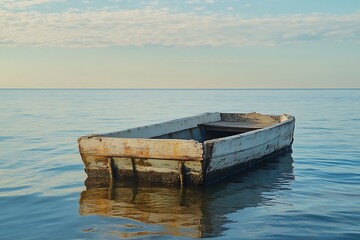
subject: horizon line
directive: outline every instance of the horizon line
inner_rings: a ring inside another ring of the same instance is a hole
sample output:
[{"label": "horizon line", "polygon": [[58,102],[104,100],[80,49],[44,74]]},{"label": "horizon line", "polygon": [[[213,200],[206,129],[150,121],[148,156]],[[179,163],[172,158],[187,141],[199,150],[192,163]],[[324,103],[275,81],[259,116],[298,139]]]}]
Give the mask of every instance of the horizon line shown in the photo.
[{"label": "horizon line", "polygon": [[342,87],[338,88],[332,87],[334,88],[0,88],[0,90],[360,90],[360,87],[351,88],[347,87]]}]

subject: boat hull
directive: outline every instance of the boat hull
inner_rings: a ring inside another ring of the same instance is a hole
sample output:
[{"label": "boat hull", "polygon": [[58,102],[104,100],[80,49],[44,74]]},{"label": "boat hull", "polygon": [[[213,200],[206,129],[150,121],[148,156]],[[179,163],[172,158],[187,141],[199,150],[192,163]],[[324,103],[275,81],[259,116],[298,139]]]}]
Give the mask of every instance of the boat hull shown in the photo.
[{"label": "boat hull", "polygon": [[245,169],[268,158],[289,150],[290,150],[293,142],[294,125],[294,121],[290,121],[283,124],[279,124],[272,127],[236,135],[226,139],[217,139],[205,142],[205,149],[209,151],[207,160],[205,159],[206,164],[205,183],[208,184],[219,180],[227,176]]},{"label": "boat hull", "polygon": [[[263,128],[225,137],[209,139],[204,138],[202,142],[191,139],[163,139],[165,135],[158,137],[144,139],[140,138],[125,138],[106,135],[99,135],[87,136],[79,138],[79,149],[88,177],[99,177],[127,181],[150,182],[154,183],[188,185],[206,185],[245,169],[268,158],[291,149],[293,138],[295,123],[294,117],[287,115],[286,119]],[[174,122],[164,123],[180,126],[185,129],[191,129],[185,131],[180,130],[174,133],[166,132],[164,134],[180,136],[199,134],[204,130],[196,127],[208,121],[207,116],[214,122],[233,115],[221,115],[209,114],[201,117],[196,116],[196,121],[192,119],[190,128],[181,119]],[[151,131],[151,126],[147,126],[146,131]]]}]

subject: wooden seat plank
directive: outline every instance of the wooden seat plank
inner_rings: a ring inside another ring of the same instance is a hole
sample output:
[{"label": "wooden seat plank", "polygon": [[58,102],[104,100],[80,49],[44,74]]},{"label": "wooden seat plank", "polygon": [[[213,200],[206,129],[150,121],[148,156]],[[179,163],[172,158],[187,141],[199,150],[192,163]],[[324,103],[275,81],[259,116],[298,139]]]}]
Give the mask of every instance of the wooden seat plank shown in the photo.
[{"label": "wooden seat plank", "polygon": [[260,129],[263,128],[273,125],[274,124],[264,123],[259,123],[245,122],[225,121],[217,121],[219,122],[215,122],[199,124],[199,126],[203,127],[208,130],[213,131],[224,131],[239,132],[243,132]]}]

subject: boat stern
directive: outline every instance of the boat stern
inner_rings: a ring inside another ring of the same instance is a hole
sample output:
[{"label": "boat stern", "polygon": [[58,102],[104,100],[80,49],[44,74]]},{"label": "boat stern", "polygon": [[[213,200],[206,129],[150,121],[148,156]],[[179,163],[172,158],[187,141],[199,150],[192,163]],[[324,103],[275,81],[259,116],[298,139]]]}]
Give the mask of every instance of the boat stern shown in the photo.
[{"label": "boat stern", "polygon": [[199,185],[203,183],[203,145],[197,141],[191,140],[158,139],[113,138],[97,136],[86,136],[78,139],[79,151],[85,166],[85,171],[90,178],[99,177],[104,178],[145,182],[172,184],[180,184]]}]

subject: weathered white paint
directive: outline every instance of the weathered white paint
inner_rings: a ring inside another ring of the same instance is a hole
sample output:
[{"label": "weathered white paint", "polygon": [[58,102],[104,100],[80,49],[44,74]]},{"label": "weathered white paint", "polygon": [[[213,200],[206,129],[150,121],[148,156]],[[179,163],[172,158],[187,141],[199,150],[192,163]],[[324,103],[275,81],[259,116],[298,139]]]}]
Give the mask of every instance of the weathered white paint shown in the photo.
[{"label": "weathered white paint", "polygon": [[112,133],[100,134],[99,136],[107,137],[130,138],[151,138],[179,131],[192,128],[196,128],[199,124],[211,122],[220,121],[221,120],[220,113],[216,112],[214,113],[206,113],[192,117],[183,118],[165,122],[146,126],[139,127]]},{"label": "weathered white paint", "polygon": [[[292,144],[294,127],[294,118],[290,118],[282,123],[273,125],[273,126],[262,129],[228,137],[206,141],[204,144],[206,149],[211,149],[212,151],[207,154],[209,158],[209,166],[207,170],[207,173],[218,170],[237,165],[254,159],[258,159],[290,145]],[[207,148],[206,145],[212,145],[212,148]]]},{"label": "weathered white paint", "polygon": [[281,123],[276,124],[272,126],[265,128],[244,133],[223,138],[216,139],[205,141],[204,144],[213,144],[214,151],[213,149],[212,157],[220,156],[225,155],[234,151],[241,151],[246,149],[250,149],[255,146],[265,143],[270,142],[274,139],[278,138],[283,135],[287,133],[292,132],[293,125],[290,119],[288,121]]},{"label": "weathered white paint", "polygon": [[[133,172],[134,169],[136,169],[136,174],[145,173],[155,172],[157,173],[166,174],[170,173],[180,177],[183,174],[189,178],[191,174],[193,179],[199,179],[202,174],[202,161],[181,161],[162,159],[161,160],[157,159],[125,158],[121,158],[115,157],[111,159],[113,159],[113,167],[117,169],[121,169],[123,171]],[[179,168],[179,164],[184,164],[185,170],[183,173]]]},{"label": "weathered white paint", "polygon": [[99,170],[103,169],[107,169],[108,167],[107,163],[108,159],[108,157],[98,156],[93,156],[89,155],[89,156],[82,155],[82,159],[84,163],[86,169],[99,169]]},{"label": "weathered white paint", "polygon": [[179,172],[178,166],[178,162],[173,160],[163,160],[159,161],[158,159],[145,159],[147,160],[141,159],[134,159],[134,161],[135,167],[137,172],[149,172],[153,171],[154,172],[163,173],[172,172],[178,174]]},{"label": "weathered white paint", "polygon": [[202,161],[203,147],[201,143],[191,140],[161,139],[148,139],[126,138],[91,137],[83,137],[79,139],[79,147],[81,155],[86,156],[102,156],[115,157],[155,159],[164,159],[187,160]]}]

